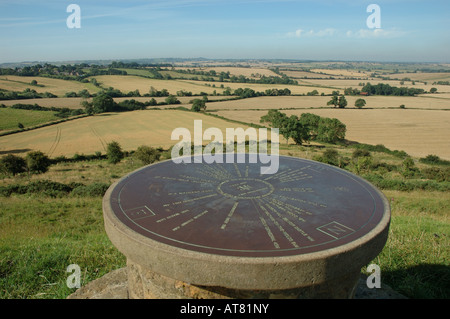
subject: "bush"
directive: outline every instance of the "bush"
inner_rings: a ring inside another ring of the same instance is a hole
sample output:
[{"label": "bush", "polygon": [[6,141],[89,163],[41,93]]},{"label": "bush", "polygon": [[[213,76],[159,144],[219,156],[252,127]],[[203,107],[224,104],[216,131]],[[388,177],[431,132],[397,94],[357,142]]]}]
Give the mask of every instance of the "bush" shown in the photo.
[{"label": "bush", "polygon": [[337,150],[333,149],[328,149],[320,156],[316,156],[312,159],[323,163],[324,163],[336,166],[340,166],[340,158]]},{"label": "bush", "polygon": [[106,153],[109,162],[113,164],[116,164],[120,162],[124,157],[124,153],[121,148],[121,147],[118,142],[114,141],[107,145],[107,155]]},{"label": "bush", "polygon": [[360,157],[371,157],[371,152],[365,149],[355,149],[352,154],[352,158],[354,159],[358,159]]},{"label": "bush", "polygon": [[27,167],[25,159],[21,157],[10,154],[11,155],[7,155],[0,159],[0,171],[4,172],[6,174],[11,174],[14,176],[20,173],[25,172]]},{"label": "bush", "polygon": [[44,173],[48,171],[48,168],[51,164],[51,160],[43,153],[39,151],[35,151],[27,154],[26,158],[25,158],[28,169],[30,172],[39,173]]},{"label": "bush", "polygon": [[153,163],[159,160],[161,156],[161,152],[158,150],[154,148],[147,146],[143,145],[138,148],[134,154],[136,158],[142,161],[144,165],[152,164]]},{"label": "bush", "polygon": [[419,161],[426,164],[437,165],[450,165],[450,161],[440,159],[438,156],[434,155],[429,155],[424,158],[419,159]]},{"label": "bush", "polygon": [[437,181],[440,182],[450,182],[450,167],[442,168],[433,167],[431,168],[427,168],[422,170],[422,174],[424,178],[428,179],[432,179]]},{"label": "bush", "polygon": [[90,185],[84,186],[86,185],[81,185],[73,189],[71,195],[75,196],[84,197],[103,197],[109,187],[109,185],[102,183],[95,183]]}]

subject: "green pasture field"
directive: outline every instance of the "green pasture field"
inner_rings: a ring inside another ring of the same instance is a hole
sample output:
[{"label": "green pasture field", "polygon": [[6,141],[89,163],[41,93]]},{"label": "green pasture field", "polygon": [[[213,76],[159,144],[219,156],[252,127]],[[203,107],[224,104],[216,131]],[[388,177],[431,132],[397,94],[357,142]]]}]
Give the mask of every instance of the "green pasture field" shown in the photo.
[{"label": "green pasture field", "polygon": [[5,131],[19,129],[18,125],[19,123],[23,124],[24,128],[30,127],[60,119],[55,116],[56,112],[50,111],[33,111],[17,109],[7,108],[0,108],[0,132]]}]

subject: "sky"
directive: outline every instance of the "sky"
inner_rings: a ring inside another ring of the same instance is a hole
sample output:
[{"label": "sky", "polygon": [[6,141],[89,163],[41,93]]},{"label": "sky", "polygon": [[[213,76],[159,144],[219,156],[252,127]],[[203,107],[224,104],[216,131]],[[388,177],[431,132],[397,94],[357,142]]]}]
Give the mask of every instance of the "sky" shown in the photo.
[{"label": "sky", "polygon": [[[202,57],[214,59],[278,59],[410,62],[450,62],[450,0],[369,0],[277,0],[133,0],[129,1],[105,0],[88,1],[84,0],[0,0],[0,63],[32,61],[44,61],[48,62],[104,59],[111,60],[151,58],[193,58]],[[380,10],[380,29],[368,24],[367,20],[375,11],[366,12],[370,4],[376,4]],[[76,4],[80,9],[80,28],[70,28],[67,22],[77,22],[73,18],[74,11],[66,12],[69,4]]]}]

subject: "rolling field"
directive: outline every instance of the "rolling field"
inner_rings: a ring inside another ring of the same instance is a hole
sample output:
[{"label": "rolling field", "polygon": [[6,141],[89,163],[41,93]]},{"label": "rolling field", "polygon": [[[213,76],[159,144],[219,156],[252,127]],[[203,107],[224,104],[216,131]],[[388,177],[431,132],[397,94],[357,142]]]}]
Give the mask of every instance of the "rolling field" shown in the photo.
[{"label": "rolling field", "polygon": [[[321,108],[328,107],[327,102],[331,100],[330,96],[290,96],[272,97],[258,97],[249,99],[224,101],[211,103],[207,103],[207,110],[240,110],[251,109],[255,110],[260,109],[277,109],[300,108]],[[434,98],[435,96],[427,95],[420,97],[406,97],[384,96],[370,96],[366,97],[360,96],[346,96],[348,103],[347,108],[354,108],[355,101],[362,97],[367,103],[364,108],[398,108],[403,104],[406,108],[438,110],[450,110],[450,99],[446,98]]]},{"label": "rolling field", "polygon": [[201,91],[212,95],[214,90],[220,91],[220,89],[206,86],[199,82],[171,80],[163,80],[151,79],[135,76],[103,75],[105,76],[97,76],[93,77],[105,88],[112,87],[126,93],[138,89],[141,94],[149,93],[150,87],[153,87],[157,90],[167,89],[170,94],[176,95],[176,92],[182,90],[190,92],[194,94],[200,94]]},{"label": "rolling field", "polygon": [[[83,83],[76,81],[72,81],[57,79],[41,77],[26,77],[7,75],[9,76],[3,75],[0,78],[0,89],[12,91],[19,91],[21,92],[28,88],[32,89],[39,93],[49,92],[58,96],[59,97],[63,97],[65,93],[70,92],[78,92],[87,89],[91,94],[99,91],[100,89],[89,83]],[[38,85],[36,86],[30,84],[33,79],[37,81]]]},{"label": "rolling field", "polygon": [[4,131],[14,130],[18,129],[18,124],[21,123],[25,128],[30,127],[44,123],[53,121],[61,119],[55,116],[55,112],[47,111],[35,111],[31,112],[27,110],[14,109],[8,108],[0,108],[0,133]]},{"label": "rolling field", "polygon": [[225,132],[227,127],[237,126],[242,127],[242,125],[234,125],[229,122],[197,113],[171,110],[148,110],[120,113],[110,113],[76,120],[8,136],[0,137],[0,153],[6,153],[12,150],[39,150],[53,157],[63,155],[72,157],[75,153],[82,154],[94,154],[97,150],[105,154],[106,144],[114,140],[118,142],[124,150],[134,150],[143,145],[155,147],[161,146],[167,148],[177,143],[179,140],[171,141],[171,134],[174,129],[180,127],[188,128],[193,132],[194,120],[203,120],[203,128],[216,127]]},{"label": "rolling field", "polygon": [[[282,111],[288,115],[301,115],[301,113],[311,113],[326,117],[336,118],[343,122],[347,127],[346,139],[374,145],[382,144],[393,150],[403,150],[412,156],[423,157],[433,154],[450,161],[450,111],[409,110],[395,109],[390,110],[378,109],[361,110],[353,109],[308,109],[306,110],[288,110]],[[268,113],[264,110],[260,111],[238,111],[224,110],[216,113],[226,118],[251,123],[259,123],[260,117]]]},{"label": "rolling field", "polygon": [[374,85],[381,83],[388,84],[391,86],[400,87],[404,87],[422,89],[428,92],[432,87],[437,88],[439,93],[446,93],[450,92],[450,86],[446,85],[432,85],[432,82],[428,82],[425,84],[421,82],[416,82],[413,86],[410,81],[405,81],[404,84],[400,84],[400,81],[396,80],[390,80],[388,81],[379,79],[373,80],[359,80],[337,79],[334,80],[330,79],[298,79],[299,84],[310,85],[320,87],[320,86],[325,87],[341,90],[340,94],[344,94],[343,90],[350,87],[355,88],[362,89],[362,86],[359,86],[360,83],[370,83]]},{"label": "rolling field", "polygon": [[[8,100],[0,101],[0,104],[3,104],[7,106],[11,106],[17,104],[38,104],[39,106],[46,107],[68,108],[71,109],[83,109],[81,103],[83,100],[92,101],[92,99],[74,98],[42,98],[40,99],[30,99],[12,100]],[[121,97],[119,98],[114,98],[115,102],[119,103],[125,100],[129,100],[133,99],[139,102],[146,102],[150,101],[153,97]],[[199,98],[199,96],[191,96],[189,97],[176,97],[182,104],[187,104],[194,99]],[[227,97],[221,96],[208,96],[209,100],[224,99]],[[155,97],[155,99],[158,103],[165,101],[166,97]],[[167,107],[175,107],[178,105],[170,105]],[[165,107],[163,106],[157,106],[160,107]]]},{"label": "rolling field", "polygon": [[319,93],[330,94],[335,90],[332,88],[327,88],[317,84],[312,84],[296,85],[274,84],[265,84],[243,83],[217,82],[209,82],[197,81],[197,83],[207,84],[212,86],[213,85],[217,86],[217,91],[221,93],[220,85],[223,84],[225,88],[229,87],[233,90],[240,88],[248,88],[252,89],[257,92],[264,92],[268,89],[283,89],[288,88],[291,92],[291,94],[295,95],[306,94],[316,89]]}]

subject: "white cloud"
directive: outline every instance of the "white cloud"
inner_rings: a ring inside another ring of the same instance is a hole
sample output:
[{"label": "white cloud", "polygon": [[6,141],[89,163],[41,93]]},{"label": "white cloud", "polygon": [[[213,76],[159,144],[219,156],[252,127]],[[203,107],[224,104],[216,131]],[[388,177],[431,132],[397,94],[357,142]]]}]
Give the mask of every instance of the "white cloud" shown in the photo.
[{"label": "white cloud", "polygon": [[312,37],[329,37],[334,36],[337,32],[337,30],[332,28],[327,28],[322,30],[316,31],[312,30],[306,31],[302,29],[299,29],[294,32],[288,32],[287,37],[305,38]]},{"label": "white cloud", "polygon": [[346,32],[346,36],[350,38],[372,39],[377,38],[393,38],[400,37],[406,34],[405,32],[393,29],[391,30],[380,29],[382,28],[378,29],[359,29],[361,30],[355,32],[350,30]]}]

